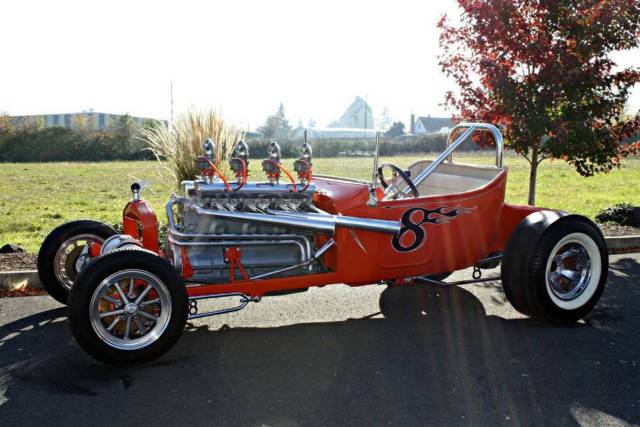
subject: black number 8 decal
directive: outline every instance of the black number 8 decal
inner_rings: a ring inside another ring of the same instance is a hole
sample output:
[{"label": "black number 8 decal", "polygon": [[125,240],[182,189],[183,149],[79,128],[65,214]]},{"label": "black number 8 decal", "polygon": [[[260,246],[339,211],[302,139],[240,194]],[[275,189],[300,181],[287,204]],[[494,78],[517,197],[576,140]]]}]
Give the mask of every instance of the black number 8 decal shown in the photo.
[{"label": "black number 8 decal", "polygon": [[[426,230],[421,226],[426,223],[439,224],[448,222],[455,217],[470,212],[473,208],[457,208],[451,209],[446,207],[442,207],[434,209],[427,209],[415,207],[409,209],[403,213],[400,220],[402,225],[400,231],[392,240],[392,245],[395,250],[402,252],[407,252],[412,251],[420,247],[427,235]],[[415,236],[414,241],[407,246],[402,243],[403,237],[410,232]],[[422,212],[423,216],[421,220],[416,222],[412,221],[412,215],[418,211]],[[435,215],[435,218],[431,218],[431,215]]]},{"label": "black number 8 decal", "polygon": [[[404,213],[401,218],[401,222],[402,226],[399,233],[393,237],[392,244],[397,251],[406,252],[414,250],[421,245],[426,236],[426,231],[422,228],[422,224],[429,221],[428,216],[432,211],[421,208],[411,208]],[[415,238],[412,244],[405,246],[401,243],[402,239],[408,232],[412,232],[414,234]],[[412,214],[417,211],[423,211],[423,217],[421,221],[417,223],[412,222],[411,219]]]}]

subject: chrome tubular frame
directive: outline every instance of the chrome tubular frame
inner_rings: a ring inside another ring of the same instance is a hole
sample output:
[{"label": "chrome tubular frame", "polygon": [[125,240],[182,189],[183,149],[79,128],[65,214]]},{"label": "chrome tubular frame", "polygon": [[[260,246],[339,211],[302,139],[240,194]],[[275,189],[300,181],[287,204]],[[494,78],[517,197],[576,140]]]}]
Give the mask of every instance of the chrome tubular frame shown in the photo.
[{"label": "chrome tubular frame", "polygon": [[[503,138],[498,128],[494,125],[483,123],[460,123],[452,128],[447,139],[447,148],[430,164],[413,180],[414,185],[417,187],[430,175],[436,170],[436,168],[446,160],[450,163],[452,162],[452,153],[469,137],[476,131],[488,131],[494,136],[496,147],[496,167],[502,167],[504,143]],[[451,142],[451,138],[458,129],[466,129],[455,141]],[[412,190],[408,187],[399,192],[402,195],[409,195]]]},{"label": "chrome tubular frame", "polygon": [[[494,138],[496,146],[496,167],[502,167],[503,160],[503,156],[504,144],[502,135],[499,129],[495,126],[490,124],[484,123],[460,123],[453,128],[449,133],[447,140],[447,147],[452,144],[451,140],[454,130],[467,127],[472,127],[476,130],[481,131],[487,131],[491,133]],[[453,158],[452,154],[447,157],[447,162],[453,163]]]}]

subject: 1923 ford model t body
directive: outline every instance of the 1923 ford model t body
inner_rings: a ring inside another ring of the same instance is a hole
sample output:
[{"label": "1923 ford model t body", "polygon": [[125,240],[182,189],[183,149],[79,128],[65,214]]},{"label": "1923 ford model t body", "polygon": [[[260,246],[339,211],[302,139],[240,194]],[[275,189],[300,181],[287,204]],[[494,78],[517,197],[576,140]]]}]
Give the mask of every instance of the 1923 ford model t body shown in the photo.
[{"label": "1923 ford model t body", "polygon": [[[404,170],[391,164],[378,165],[377,148],[372,182],[311,175],[311,149],[306,143],[294,166],[299,183],[282,167],[277,143],[270,146],[267,159],[261,163],[269,181],[263,183],[247,182],[248,147],[242,142],[235,147],[230,163],[238,181],[228,183],[212,162],[213,143],[205,143],[205,155],[198,160],[202,174],[197,180],[183,182],[180,196],[173,195],[166,208],[169,226],[164,249],[159,249],[157,217],[148,203],[140,198],[139,186],[133,184],[134,198],[123,210],[123,235],[96,221],[76,221],[59,226],[45,239],[38,258],[40,279],[53,298],[68,304],[70,325],[77,341],[92,357],[111,364],[141,363],[159,357],[177,341],[188,319],[236,311],[268,295],[276,295],[340,282],[353,286],[375,283],[406,285],[416,281],[442,284],[448,273],[469,267],[496,267],[501,261],[501,280],[507,298],[519,312],[555,323],[574,322],[586,315],[598,301],[607,279],[608,261],[604,238],[596,225],[582,216],[528,206],[517,206],[504,203],[507,171],[502,165],[503,142],[500,132],[492,125],[472,123],[455,126],[446,150],[433,161],[421,160]],[[476,131],[492,133],[496,143],[496,164],[494,168],[453,163],[451,153]],[[207,312],[197,310],[199,299],[230,298],[239,305]],[[382,170],[392,169],[393,179],[386,181]],[[288,183],[281,182],[281,171],[290,179]],[[460,135],[452,142],[454,131]]]}]

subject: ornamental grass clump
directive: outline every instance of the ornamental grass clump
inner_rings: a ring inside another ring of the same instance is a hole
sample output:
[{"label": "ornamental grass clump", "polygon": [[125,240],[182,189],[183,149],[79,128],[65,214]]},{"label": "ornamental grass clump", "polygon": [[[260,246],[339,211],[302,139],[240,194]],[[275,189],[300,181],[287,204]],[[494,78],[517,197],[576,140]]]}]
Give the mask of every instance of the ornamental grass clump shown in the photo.
[{"label": "ornamental grass clump", "polygon": [[170,178],[177,188],[183,180],[192,180],[199,172],[194,161],[203,154],[203,145],[207,138],[211,138],[215,143],[215,162],[219,170],[225,174],[229,172],[227,161],[235,144],[244,137],[244,132],[224,121],[219,111],[211,110],[205,111],[190,111],[180,115],[169,125],[160,122],[139,131],[138,138],[146,143],[149,149],[160,163],[160,173],[165,179]]}]

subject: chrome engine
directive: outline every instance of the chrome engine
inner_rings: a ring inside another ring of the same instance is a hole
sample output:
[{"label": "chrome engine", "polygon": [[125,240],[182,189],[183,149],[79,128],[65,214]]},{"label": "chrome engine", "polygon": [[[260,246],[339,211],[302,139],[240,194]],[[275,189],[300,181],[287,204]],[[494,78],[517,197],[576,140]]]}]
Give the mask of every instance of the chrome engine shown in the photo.
[{"label": "chrome engine", "polygon": [[[267,182],[247,182],[248,146],[243,142],[237,143],[230,161],[231,170],[236,174],[237,181],[228,183],[207,170],[216,169],[212,162],[214,149],[213,142],[209,140],[205,144],[205,155],[198,160],[198,168],[204,172],[196,180],[183,182],[180,196],[174,195],[167,205],[169,228],[165,250],[167,256],[190,283],[225,283],[235,280],[248,280],[323,272],[327,270],[319,256],[336,244],[332,238],[336,226],[356,228],[392,233],[396,233],[400,227],[397,222],[330,215],[315,206],[312,197],[316,187],[311,181],[311,148],[305,141],[299,158],[294,165],[294,170],[298,175],[298,183],[280,164],[280,150],[277,143],[271,143],[262,166],[267,178]],[[325,235],[322,246],[317,243],[318,235]],[[282,172],[288,177],[289,183],[281,182]]]},{"label": "chrome engine", "polygon": [[[313,205],[312,196],[316,186],[307,182],[301,184],[281,183],[278,166],[280,162],[280,148],[275,142],[270,145],[267,159],[262,163],[269,182],[242,182],[242,168],[246,169],[248,165],[248,146],[242,141],[235,147],[230,163],[231,168],[239,178],[238,182],[227,185],[218,179],[201,176],[196,180],[182,182],[181,197],[174,197],[168,207],[170,226],[167,247],[176,268],[185,270],[184,259],[185,255],[192,270],[192,281],[202,283],[229,282],[233,263],[235,278],[253,277],[279,269],[308,262],[311,258],[314,245],[314,231],[292,227],[285,224],[272,224],[247,220],[241,221],[228,217],[217,217],[215,212],[235,216],[242,213],[266,215],[273,210],[292,213],[317,212]],[[280,275],[296,274],[323,270],[323,266],[317,262],[297,270],[293,269]],[[310,147],[304,144],[305,162],[310,165],[311,159]],[[174,216],[174,209],[181,219],[177,223],[171,220]],[[205,150],[212,151],[213,147],[206,145]]]}]

